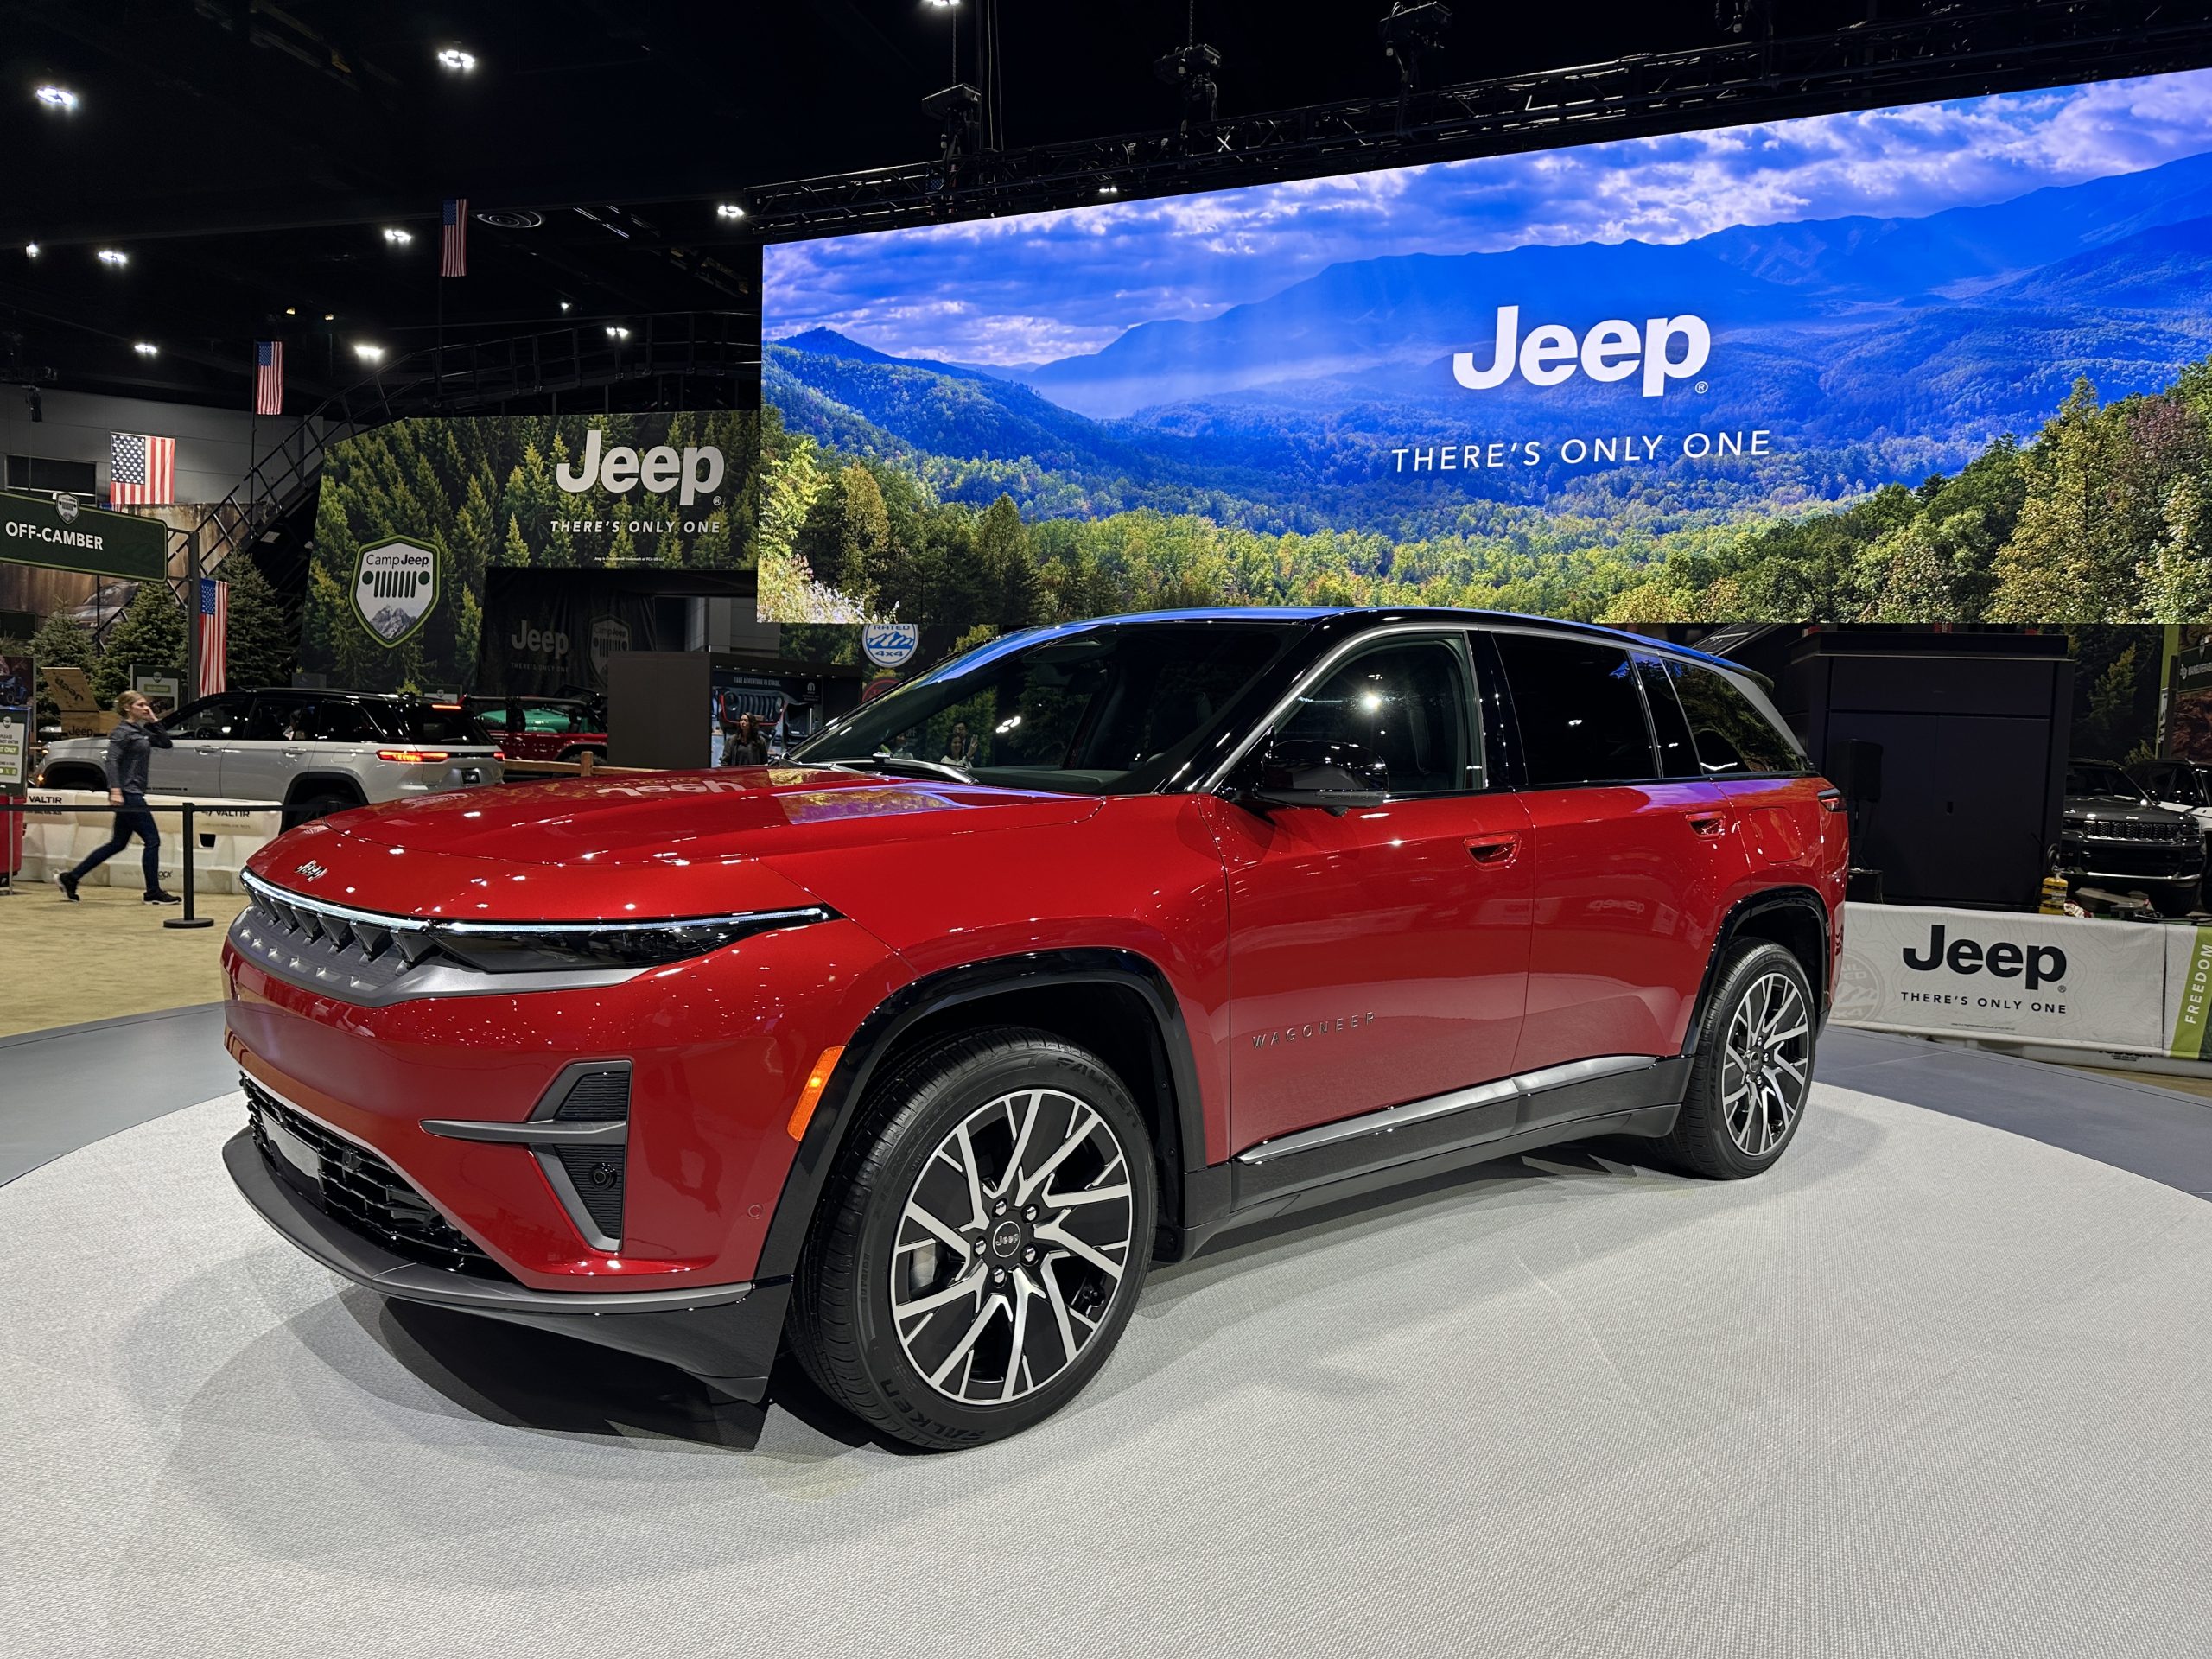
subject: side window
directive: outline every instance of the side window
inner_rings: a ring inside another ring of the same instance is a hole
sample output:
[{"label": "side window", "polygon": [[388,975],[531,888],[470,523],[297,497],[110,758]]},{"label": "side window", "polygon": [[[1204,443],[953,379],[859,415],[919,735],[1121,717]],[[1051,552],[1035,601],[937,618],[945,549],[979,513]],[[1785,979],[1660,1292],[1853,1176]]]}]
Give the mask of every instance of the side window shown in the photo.
[{"label": "side window", "polygon": [[1753,773],[1802,773],[1810,768],[1793,736],[1753,703],[1747,693],[1726,674],[1694,663],[1680,664],[1675,683],[1703,771],[1708,777]]},{"label": "side window", "polygon": [[1637,662],[1643,682],[1657,747],[1659,776],[1669,779],[1694,779],[1703,775],[1689,728],[1678,696],[1675,683],[1688,665],[1677,660],[1638,653]]},{"label": "side window", "polygon": [[1644,709],[1629,652],[1618,646],[1574,638],[1500,632],[1495,638],[1513,698],[1529,784],[1536,787],[1651,779],[1656,775]]},{"label": "side window", "polygon": [[1359,745],[1381,757],[1388,766],[1390,794],[1397,798],[1467,792],[1486,787],[1465,655],[1457,639],[1439,637],[1386,640],[1356,654],[1299,700],[1274,734],[1278,739],[1315,739]]},{"label": "side window", "polygon": [[256,698],[243,731],[237,734],[249,740],[271,741],[301,740],[304,734],[300,727],[313,706],[307,700],[295,697],[281,698],[265,696]]},{"label": "side window", "polygon": [[338,743],[367,741],[378,736],[365,710],[358,704],[336,698],[318,702],[303,713],[301,734],[309,741]]},{"label": "side window", "polygon": [[241,733],[250,699],[243,694],[226,694],[201,700],[181,709],[162,722],[162,729],[174,738],[227,738]]}]

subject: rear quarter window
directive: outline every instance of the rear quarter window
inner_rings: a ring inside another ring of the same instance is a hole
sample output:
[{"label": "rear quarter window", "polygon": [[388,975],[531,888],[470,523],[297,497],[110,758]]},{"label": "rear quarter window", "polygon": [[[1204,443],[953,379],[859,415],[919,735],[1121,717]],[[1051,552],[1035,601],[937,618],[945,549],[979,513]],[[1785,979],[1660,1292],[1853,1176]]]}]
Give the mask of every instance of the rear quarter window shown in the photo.
[{"label": "rear quarter window", "polygon": [[1725,672],[1695,663],[1663,659],[1686,716],[1700,769],[1707,778],[1764,774],[1804,775],[1811,771],[1809,761],[1796,741],[1778,719],[1754,703],[1751,693]]}]

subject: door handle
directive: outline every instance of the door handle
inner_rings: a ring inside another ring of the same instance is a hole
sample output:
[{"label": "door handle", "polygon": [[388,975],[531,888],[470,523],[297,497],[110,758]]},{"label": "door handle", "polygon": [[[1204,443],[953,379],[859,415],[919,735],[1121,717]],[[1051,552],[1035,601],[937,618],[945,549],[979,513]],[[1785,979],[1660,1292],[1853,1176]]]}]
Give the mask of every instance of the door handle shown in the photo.
[{"label": "door handle", "polygon": [[1511,863],[1517,853],[1520,837],[1513,833],[1468,837],[1465,843],[1472,858],[1478,863],[1496,867]]},{"label": "door handle", "polygon": [[1694,833],[1701,837],[1712,838],[1722,836],[1726,826],[1724,815],[1717,811],[1689,814],[1688,821]]}]

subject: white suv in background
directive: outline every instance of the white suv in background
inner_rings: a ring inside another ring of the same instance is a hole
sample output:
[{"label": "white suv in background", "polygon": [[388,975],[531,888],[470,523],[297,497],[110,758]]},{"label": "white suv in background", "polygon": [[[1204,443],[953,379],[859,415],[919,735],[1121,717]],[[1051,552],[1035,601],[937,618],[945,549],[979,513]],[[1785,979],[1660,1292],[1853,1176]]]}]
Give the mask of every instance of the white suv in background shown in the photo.
[{"label": "white suv in background", "polygon": [[[150,752],[149,788],[156,795],[282,803],[287,827],[347,808],[412,795],[502,781],[503,757],[491,732],[458,704],[397,696],[296,689],[218,694],[188,705],[159,722],[173,746]],[[39,779],[42,787],[105,791],[104,736],[67,739],[49,747]]]}]

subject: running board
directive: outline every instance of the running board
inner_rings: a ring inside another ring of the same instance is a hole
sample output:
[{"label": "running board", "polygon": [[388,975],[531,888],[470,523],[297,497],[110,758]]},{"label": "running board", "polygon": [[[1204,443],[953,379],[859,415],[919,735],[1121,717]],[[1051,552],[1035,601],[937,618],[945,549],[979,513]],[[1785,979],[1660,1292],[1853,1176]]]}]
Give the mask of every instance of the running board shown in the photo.
[{"label": "running board", "polygon": [[1509,1156],[1544,1145],[1602,1134],[1656,1135],[1668,1131],[1687,1085],[1691,1059],[1609,1055],[1558,1065],[1294,1133],[1248,1148],[1231,1160],[1227,1210],[1237,1224],[1278,1213],[1305,1195],[1320,1199],[1421,1177],[1436,1169]]},{"label": "running board", "polygon": [[1414,1101],[1294,1133],[1261,1143],[1236,1154],[1239,1163],[1257,1164],[1366,1135],[1389,1133],[1417,1122],[1468,1111],[1580,1083],[1656,1068],[1656,1056],[1601,1056],[1566,1063],[1473,1087]]}]

